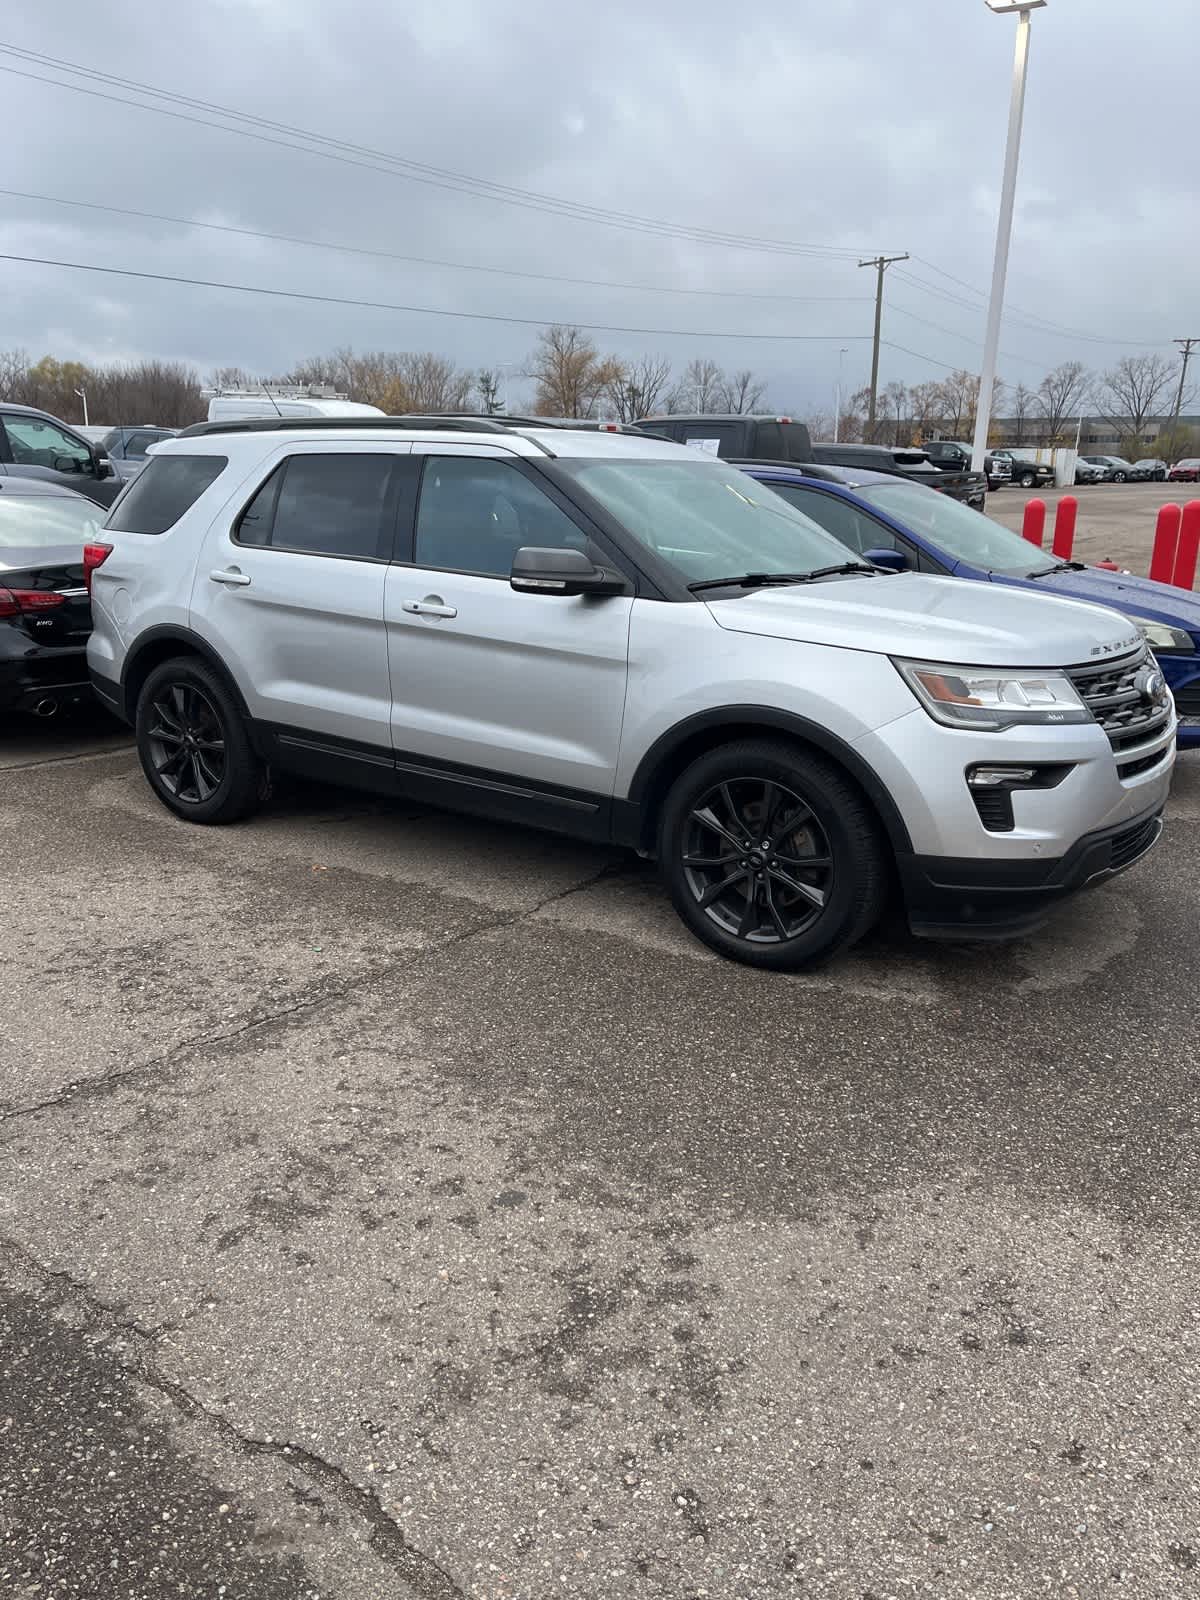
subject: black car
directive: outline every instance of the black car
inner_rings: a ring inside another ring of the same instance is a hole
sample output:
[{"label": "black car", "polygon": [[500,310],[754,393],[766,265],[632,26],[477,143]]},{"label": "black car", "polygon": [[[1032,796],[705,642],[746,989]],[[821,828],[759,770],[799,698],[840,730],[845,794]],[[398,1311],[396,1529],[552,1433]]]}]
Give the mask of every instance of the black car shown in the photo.
[{"label": "black car", "polygon": [[82,495],[44,480],[6,476],[0,478],[0,712],[23,712],[50,717],[65,705],[92,700],[84,650],[91,630],[90,602],[84,580],[83,545],[94,540],[104,518],[94,503]]},{"label": "black car", "polygon": [[44,480],[79,492],[102,506],[109,507],[123,486],[103,446],[96,446],[55,417],[39,409],[5,402],[0,404],[0,465],[7,469],[5,475]]},{"label": "black car", "polygon": [[1166,482],[1168,473],[1167,463],[1157,458],[1141,458],[1133,464],[1133,481],[1151,481]]},{"label": "black car", "polygon": [[861,443],[821,443],[813,446],[812,459],[822,465],[881,472],[914,480],[982,511],[986,505],[987,482],[985,474],[939,468],[930,458],[923,447],[894,447]]}]

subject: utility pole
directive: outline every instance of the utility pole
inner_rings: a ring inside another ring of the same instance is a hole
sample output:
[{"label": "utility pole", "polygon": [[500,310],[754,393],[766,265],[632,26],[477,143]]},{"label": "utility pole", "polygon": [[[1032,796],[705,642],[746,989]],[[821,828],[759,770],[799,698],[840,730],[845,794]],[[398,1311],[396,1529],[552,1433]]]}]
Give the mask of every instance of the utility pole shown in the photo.
[{"label": "utility pole", "polygon": [[1173,340],[1181,348],[1181,372],[1172,421],[1172,434],[1177,435],[1184,394],[1187,370],[1194,346],[1200,345],[1200,338],[1193,337]]},{"label": "utility pole", "polygon": [[884,279],[884,274],[888,265],[910,259],[907,253],[893,257],[881,256],[858,262],[859,268],[874,267],[877,271],[877,283],[872,366],[868,412],[868,442],[873,442],[876,419]]}]

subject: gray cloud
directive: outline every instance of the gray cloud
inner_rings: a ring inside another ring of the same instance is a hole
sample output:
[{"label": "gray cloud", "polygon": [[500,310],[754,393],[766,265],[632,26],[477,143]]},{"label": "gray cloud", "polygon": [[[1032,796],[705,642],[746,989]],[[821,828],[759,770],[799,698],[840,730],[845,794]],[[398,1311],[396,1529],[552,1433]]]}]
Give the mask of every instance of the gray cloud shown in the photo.
[{"label": "gray cloud", "polygon": [[[150,14],[129,0],[60,0],[52,26],[16,12],[2,41],[487,180],[625,212],[771,239],[920,257],[890,280],[885,337],[920,356],[885,350],[882,379],[937,377],[943,364],[977,366],[984,314],[977,294],[988,285],[1012,49],[1012,19],[991,17],[979,0],[928,0],[923,7],[859,0],[735,12],[722,0],[570,7],[544,0],[360,1],[334,8],[311,0],[225,0]],[[840,342],[850,344],[846,380],[860,383],[868,365],[871,277],[847,259],[782,256],[628,232],[372,172],[2,73],[9,141],[8,187],[382,250],[553,274],[735,292],[728,299],[576,286],[386,261],[0,197],[0,251],[332,295],[530,318],[694,330],[694,335],[599,336],[618,353],[662,352],[681,364],[696,353],[768,373],[776,404],[828,406]],[[1131,29],[1127,0],[1055,1],[1036,15],[1010,306],[1114,342],[1090,342],[1008,320],[1002,374],[1029,381],[1071,356],[1101,367],[1125,352],[1121,339],[1160,345],[1187,332],[1199,231],[1187,176],[1196,35],[1194,0],[1158,0],[1153,28]],[[296,302],[3,263],[3,344],[89,359],[150,354],[271,370],[335,345],[437,349],[471,365],[522,362],[534,328]],[[845,302],[753,299],[762,294],[848,297]],[[772,336],[754,341],[702,337],[731,329]],[[786,343],[783,333],[830,335],[826,343]]]}]

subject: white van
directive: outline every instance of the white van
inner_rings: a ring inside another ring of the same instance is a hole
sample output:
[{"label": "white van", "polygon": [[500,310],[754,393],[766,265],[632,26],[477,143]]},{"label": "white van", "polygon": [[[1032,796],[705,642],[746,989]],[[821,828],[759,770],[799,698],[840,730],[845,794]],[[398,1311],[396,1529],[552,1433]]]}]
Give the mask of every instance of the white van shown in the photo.
[{"label": "white van", "polygon": [[264,394],[247,393],[216,396],[209,401],[208,418],[209,422],[223,422],[240,419],[259,419],[277,416],[288,417],[308,417],[349,418],[384,415],[380,408],[367,404],[319,398],[279,398]]}]

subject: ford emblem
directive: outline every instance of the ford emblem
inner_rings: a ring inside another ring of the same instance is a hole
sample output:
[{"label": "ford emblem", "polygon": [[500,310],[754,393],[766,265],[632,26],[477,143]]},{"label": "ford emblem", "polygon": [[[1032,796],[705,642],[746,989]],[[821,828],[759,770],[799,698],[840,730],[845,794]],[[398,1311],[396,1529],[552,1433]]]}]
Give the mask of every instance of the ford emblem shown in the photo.
[{"label": "ford emblem", "polygon": [[1165,681],[1162,675],[1157,669],[1147,668],[1138,673],[1133,686],[1143,701],[1152,704],[1161,698],[1165,689]]}]

